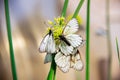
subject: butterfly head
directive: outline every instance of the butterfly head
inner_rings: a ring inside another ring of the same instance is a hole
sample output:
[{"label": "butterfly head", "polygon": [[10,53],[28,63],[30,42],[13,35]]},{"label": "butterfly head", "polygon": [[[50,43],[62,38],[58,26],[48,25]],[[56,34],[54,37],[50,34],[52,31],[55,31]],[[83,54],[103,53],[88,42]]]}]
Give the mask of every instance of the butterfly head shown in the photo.
[{"label": "butterfly head", "polygon": [[52,28],[48,27],[47,30],[47,32],[49,35],[52,34]]}]

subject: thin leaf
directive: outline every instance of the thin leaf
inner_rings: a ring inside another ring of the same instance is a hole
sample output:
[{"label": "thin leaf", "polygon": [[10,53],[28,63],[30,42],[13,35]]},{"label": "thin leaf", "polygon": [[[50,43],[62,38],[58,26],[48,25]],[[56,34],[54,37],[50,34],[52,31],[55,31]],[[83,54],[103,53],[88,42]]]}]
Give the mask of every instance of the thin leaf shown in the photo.
[{"label": "thin leaf", "polygon": [[89,77],[90,65],[89,67],[90,58],[89,60],[90,51],[89,46],[90,48],[89,44],[90,40],[90,0],[87,0],[87,16],[86,29],[86,80],[89,80],[90,76]]},{"label": "thin leaf", "polygon": [[120,66],[120,55],[119,50],[118,41],[116,37],[116,45],[118,57],[119,63]]},{"label": "thin leaf", "polygon": [[83,5],[84,0],[81,0],[78,5],[74,13],[72,18],[76,18],[80,10],[82,5]]},{"label": "thin leaf", "polygon": [[13,80],[17,80],[16,66],[15,65],[14,53],[12,41],[11,28],[10,22],[9,9],[9,5],[8,0],[4,0],[5,12],[6,21],[7,31],[9,44],[10,54],[11,65],[12,71]]},{"label": "thin leaf", "polygon": [[66,16],[66,13],[68,5],[69,0],[65,0],[64,4],[61,15],[64,17]]},{"label": "thin leaf", "polygon": [[50,69],[47,79],[48,80],[55,80],[56,72],[56,64],[54,60],[54,56],[56,55],[53,55],[53,58]]},{"label": "thin leaf", "polygon": [[110,28],[110,0],[106,0],[106,20],[107,34],[107,38],[108,52],[108,70],[107,75],[108,79],[106,80],[111,80],[111,70],[112,56],[112,52],[111,41]]}]

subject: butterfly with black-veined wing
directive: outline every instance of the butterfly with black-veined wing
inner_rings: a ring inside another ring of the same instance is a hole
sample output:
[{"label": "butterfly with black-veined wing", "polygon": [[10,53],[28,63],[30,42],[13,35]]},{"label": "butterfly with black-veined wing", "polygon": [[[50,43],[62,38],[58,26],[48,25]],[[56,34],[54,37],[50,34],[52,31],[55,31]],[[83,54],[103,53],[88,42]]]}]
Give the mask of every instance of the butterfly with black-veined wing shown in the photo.
[{"label": "butterfly with black-veined wing", "polygon": [[76,70],[82,70],[83,69],[83,65],[81,57],[79,51],[76,49],[74,50],[75,54],[71,54],[67,56],[63,54],[63,53],[59,51],[56,55],[55,57],[55,61],[57,65],[60,69],[61,71],[65,72],[65,73],[69,71],[70,68],[72,68]]},{"label": "butterfly with black-veined wing", "polygon": [[82,45],[84,41],[83,38],[78,35],[74,34],[75,33],[78,31],[79,26],[77,21],[74,17],[73,19],[69,21],[67,25],[65,26],[61,35],[59,35],[59,37],[61,41],[60,45],[59,46],[60,49],[62,53],[66,55],[73,54],[72,52],[74,48],[75,48],[81,45],[81,43]]},{"label": "butterfly with black-veined wing", "polygon": [[51,53],[55,53],[56,49],[55,48],[55,43],[53,33],[51,29],[50,29],[47,35],[45,36],[40,45],[39,50],[41,53],[45,52],[53,54]]}]

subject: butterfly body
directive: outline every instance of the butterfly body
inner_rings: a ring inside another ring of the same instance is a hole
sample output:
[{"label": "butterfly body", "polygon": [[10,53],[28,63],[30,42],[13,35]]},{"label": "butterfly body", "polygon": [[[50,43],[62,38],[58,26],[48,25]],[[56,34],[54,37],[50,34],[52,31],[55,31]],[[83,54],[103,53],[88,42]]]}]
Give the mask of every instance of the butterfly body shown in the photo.
[{"label": "butterfly body", "polygon": [[48,35],[49,33],[49,37],[52,33],[52,30],[50,28]]},{"label": "butterfly body", "polygon": [[60,35],[59,34],[60,40],[64,41],[69,47],[71,45],[69,41],[63,36],[65,35]]}]

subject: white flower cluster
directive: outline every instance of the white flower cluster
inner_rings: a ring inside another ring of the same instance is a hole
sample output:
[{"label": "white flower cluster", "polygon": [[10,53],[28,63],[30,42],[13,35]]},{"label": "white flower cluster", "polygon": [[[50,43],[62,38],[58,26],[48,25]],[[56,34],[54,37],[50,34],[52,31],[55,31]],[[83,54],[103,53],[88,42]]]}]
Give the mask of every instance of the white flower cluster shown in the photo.
[{"label": "white flower cluster", "polygon": [[[84,41],[79,35],[75,34],[78,30],[79,26],[77,20],[75,18],[71,19],[65,26],[61,26],[63,27],[61,28],[57,27],[57,28],[53,26],[53,28],[50,28],[48,33],[44,38],[41,43],[39,48],[40,52],[47,52],[47,56],[45,60],[48,60],[49,62],[48,58],[52,59],[49,57],[53,55],[51,54],[55,54],[55,58],[54,59],[58,67],[64,72],[68,72],[70,68],[74,68],[76,70],[82,70],[83,66],[82,60],[80,54],[78,50],[78,47],[83,45]],[[62,29],[62,31],[59,31],[57,30],[61,30]],[[57,25],[59,24],[55,24],[53,25]],[[57,34],[57,38],[56,36]]]}]

